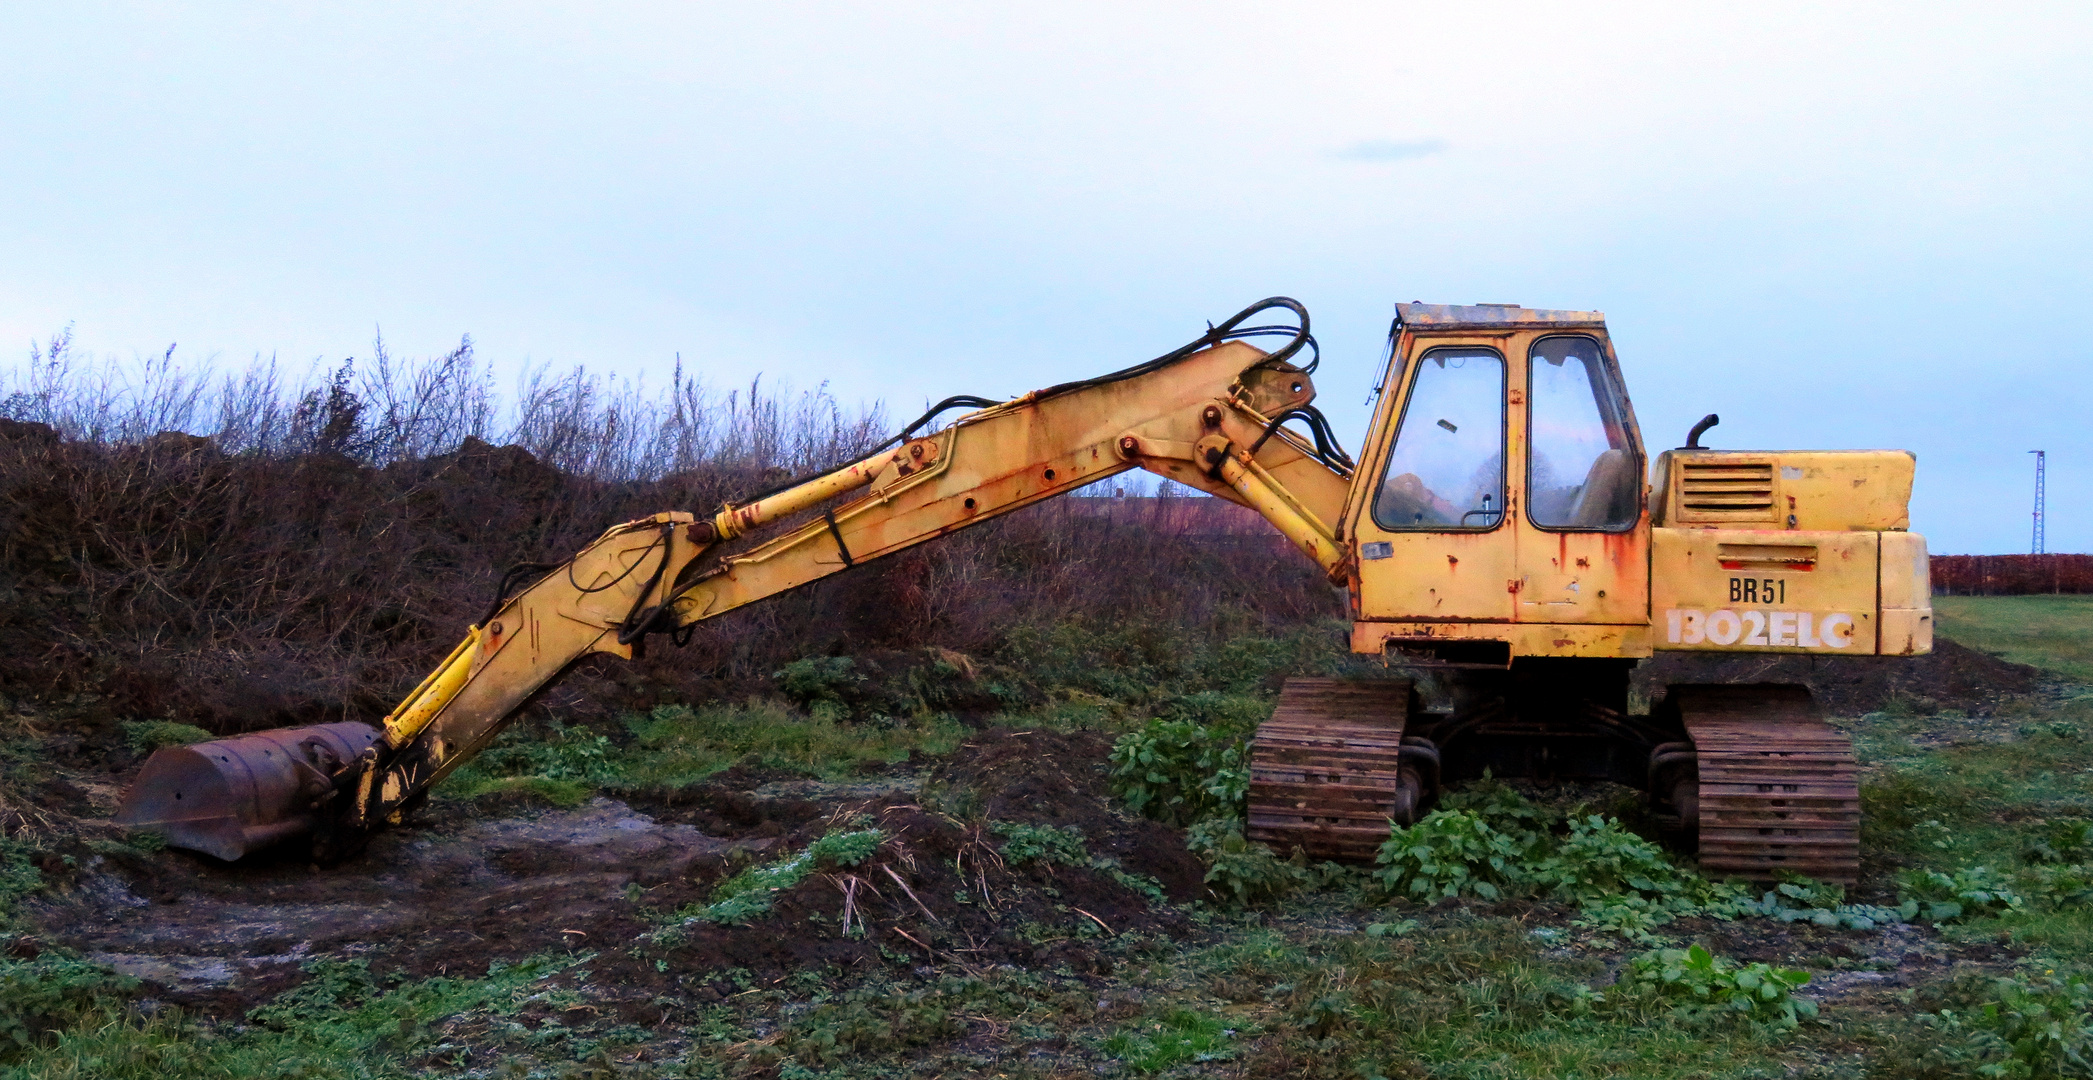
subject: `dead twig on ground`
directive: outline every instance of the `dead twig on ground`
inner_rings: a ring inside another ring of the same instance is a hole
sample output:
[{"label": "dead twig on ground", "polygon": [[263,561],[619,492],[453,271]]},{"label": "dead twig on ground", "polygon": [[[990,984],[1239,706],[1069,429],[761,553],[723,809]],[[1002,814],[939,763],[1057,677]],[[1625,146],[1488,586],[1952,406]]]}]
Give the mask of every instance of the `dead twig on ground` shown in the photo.
[{"label": "dead twig on ground", "polygon": [[1099,917],[1081,908],[1071,908],[1076,912],[1085,916],[1095,922],[1109,934],[1113,936],[1117,936],[1117,932],[1115,931]]},{"label": "dead twig on ground", "polygon": [[906,894],[932,922],[940,925],[944,922],[917,896],[905,880],[889,866],[882,865],[882,869],[901,887]]}]

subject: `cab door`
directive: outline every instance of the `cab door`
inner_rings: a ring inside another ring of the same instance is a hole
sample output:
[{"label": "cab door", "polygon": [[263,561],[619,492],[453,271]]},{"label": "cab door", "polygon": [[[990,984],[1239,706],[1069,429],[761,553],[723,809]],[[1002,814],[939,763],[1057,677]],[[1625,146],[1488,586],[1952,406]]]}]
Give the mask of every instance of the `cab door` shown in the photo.
[{"label": "cab door", "polygon": [[1389,412],[1377,419],[1377,476],[1354,520],[1359,562],[1358,618],[1368,621],[1506,623],[1513,621],[1515,597],[1509,587],[1517,575],[1506,454],[1513,416],[1507,405],[1513,369],[1504,347],[1509,336],[1435,337],[1414,358],[1405,354],[1417,341],[1405,333],[1395,361],[1403,375]]},{"label": "cab door", "polygon": [[1648,622],[1648,562],[1643,449],[1616,361],[1602,332],[1546,332],[1520,336],[1521,360],[1514,365],[1510,395],[1523,416],[1513,420],[1514,456],[1522,506],[1512,525],[1519,549],[1514,617],[1521,623],[1638,625]]}]

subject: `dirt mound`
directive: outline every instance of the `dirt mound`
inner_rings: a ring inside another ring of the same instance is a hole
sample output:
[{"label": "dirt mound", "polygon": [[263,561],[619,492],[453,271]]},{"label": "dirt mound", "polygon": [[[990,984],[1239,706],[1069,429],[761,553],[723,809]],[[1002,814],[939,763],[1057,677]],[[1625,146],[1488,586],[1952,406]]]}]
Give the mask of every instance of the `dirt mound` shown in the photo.
[{"label": "dirt mound", "polygon": [[824,816],[823,805],[811,799],[759,797],[751,789],[758,785],[714,782],[678,789],[647,789],[621,793],[635,806],[642,808],[658,821],[691,825],[711,836],[737,839],[785,836]]},{"label": "dirt mound", "polygon": [[1647,697],[1655,698],[1667,684],[1706,682],[1770,682],[1808,685],[1829,714],[1851,716],[1888,708],[1898,701],[1922,711],[1959,709],[1974,715],[1990,714],[2005,698],[2038,690],[2043,677],[2039,670],[1997,658],[1944,639],[1936,639],[1932,654],[1912,657],[1837,657],[1814,655],[1660,653],[1636,667],[1633,684]]},{"label": "dirt mound", "polygon": [[[1131,932],[1175,934],[1186,928],[1182,914],[1157,906],[1104,869],[1036,862],[1013,866],[998,854],[999,838],[982,824],[963,824],[915,806],[891,806],[873,819],[888,839],[867,863],[815,874],[797,886],[774,895],[772,914],[748,926],[689,923],[665,954],[670,969],[705,996],[722,997],[734,991],[733,968],[762,978],[811,967],[879,965],[904,955],[917,965],[954,965],[977,973],[1001,964],[1108,975],[1113,965],[1097,946],[1103,939]],[[863,929],[850,936],[837,933],[847,914]]]},{"label": "dirt mound", "polygon": [[1183,902],[1204,895],[1204,866],[1186,849],[1181,834],[1157,822],[1120,815],[1112,807],[1106,770],[1111,741],[1091,731],[1063,734],[1042,730],[1015,730],[999,726],[973,738],[933,771],[932,782],[980,792],[987,818],[1076,828],[1089,838],[1092,848],[1158,879],[1173,901]]}]

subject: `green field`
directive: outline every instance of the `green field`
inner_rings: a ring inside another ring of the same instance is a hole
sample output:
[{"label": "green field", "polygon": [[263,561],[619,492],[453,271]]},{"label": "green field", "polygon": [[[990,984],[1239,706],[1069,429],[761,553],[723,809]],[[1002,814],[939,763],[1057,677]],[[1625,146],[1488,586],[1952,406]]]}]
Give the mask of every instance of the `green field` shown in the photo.
[{"label": "green field", "polygon": [[2039,595],[1990,597],[1942,596],[1933,599],[1938,635],[2018,663],[2035,666],[2082,682],[2093,683],[2093,595]]}]

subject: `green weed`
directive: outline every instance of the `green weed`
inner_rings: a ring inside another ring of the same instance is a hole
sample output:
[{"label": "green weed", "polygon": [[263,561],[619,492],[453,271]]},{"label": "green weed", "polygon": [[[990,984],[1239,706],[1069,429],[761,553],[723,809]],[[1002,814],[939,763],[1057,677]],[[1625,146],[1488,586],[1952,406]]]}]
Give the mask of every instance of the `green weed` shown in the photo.
[{"label": "green weed", "polygon": [[1271,715],[1273,708],[1271,698],[1262,695],[1206,690],[1183,694],[1163,700],[1154,710],[1157,719],[1188,722],[1204,727],[1220,738],[1246,738]]},{"label": "green weed", "polygon": [[1086,839],[1080,831],[1071,827],[1058,827],[997,821],[990,823],[991,830],[1004,839],[999,852],[1010,866],[1020,866],[1032,862],[1090,868],[1103,872],[1121,885],[1141,895],[1152,904],[1167,903],[1167,897],[1159,882],[1151,876],[1126,871],[1116,858],[1093,856],[1088,852]]},{"label": "green weed", "polygon": [[1187,833],[1187,847],[1210,865],[1203,879],[1214,896],[1227,906],[1244,907],[1279,899],[1310,887],[1315,878],[1301,865],[1280,858],[1266,845],[1245,840],[1240,819],[1216,816],[1197,823]]},{"label": "green weed", "polygon": [[2025,902],[2001,873],[1984,866],[1974,866],[1948,872],[1920,869],[1903,871],[1897,876],[1903,917],[1907,920],[1923,920],[1937,925],[1965,919],[1996,915],[2021,909]]},{"label": "green weed", "polygon": [[1103,1041],[1103,1049],[1133,1072],[1144,1074],[1157,1073],[1180,1065],[1224,1061],[1237,1057],[1239,1033],[1234,1025],[1213,1014],[1177,1008],[1161,1017],[1112,1034]]},{"label": "green weed", "polygon": [[[1924,864],[1950,864],[1997,860],[1999,851],[2026,852],[2050,841],[2054,823],[2093,817],[2093,741],[2047,737],[2003,742],[1964,743],[1898,758],[1862,782],[1862,843],[1869,847]],[[2087,716],[2087,703],[2070,703],[2058,709],[2062,715]],[[2054,838],[2069,847],[2074,840],[2060,831]]]},{"label": "green weed", "polygon": [[1291,933],[1269,922],[1237,930],[1222,944],[1191,953],[1183,962],[1194,980],[1191,989],[1202,996],[1251,1002],[1265,1030],[1255,1050],[1245,1050],[1244,1074],[1322,1077],[1424,1076],[1521,1080],[1532,1077],[1746,1076],[1765,1056],[1768,1025],[1677,1024],[1669,1003],[1652,993],[1642,1009],[1608,1007],[1610,998],[1589,985],[1603,970],[1592,959],[1544,959],[1532,928],[1518,920],[1456,916],[1395,922],[1379,933],[1331,935],[1304,929]]},{"label": "green weed", "polygon": [[891,1056],[961,1036],[973,1022],[1008,1022],[1012,1035],[1042,1037],[1048,1033],[1040,1022],[1078,1011],[1087,994],[1081,985],[1060,989],[1033,975],[1001,973],[977,977],[945,977],[921,986],[898,988],[876,980],[815,1004],[786,1024],[776,1040],[780,1050],[789,1055],[783,1075],[793,1070]]},{"label": "green weed", "polygon": [[847,656],[806,657],[787,664],[771,676],[780,692],[817,719],[835,722],[847,719],[851,711],[849,702],[859,685],[865,681],[865,676],[856,671],[854,658]]},{"label": "green weed", "polygon": [[16,902],[42,888],[44,878],[33,860],[34,850],[21,840],[0,834],[0,929],[6,929],[14,923]]},{"label": "green weed", "polygon": [[1112,787],[1133,812],[1180,827],[1211,815],[1240,815],[1248,784],[1247,750],[1241,738],[1188,720],[1156,719],[1116,741],[1110,754]]},{"label": "green weed", "polygon": [[633,742],[625,748],[585,728],[555,725],[542,734],[518,726],[503,732],[493,745],[460,768],[443,789],[447,797],[464,798],[503,793],[525,794],[562,806],[576,806],[601,789],[685,787],[739,762],[831,780],[848,778],[863,766],[903,761],[915,753],[942,754],[956,747],[968,730],[949,716],[933,715],[887,725],[850,724],[835,718],[802,715],[780,704],[760,702],[705,707],[665,705],[624,720]]},{"label": "green weed", "polygon": [[773,894],[796,885],[818,869],[834,867],[854,867],[869,859],[886,837],[879,829],[830,831],[798,853],[769,863],[750,867],[715,886],[710,903],[688,907],[672,916],[674,923],[657,937],[672,937],[681,926],[693,922],[708,922],[740,926],[770,911]]},{"label": "green weed", "polygon": [[1351,655],[1346,645],[1347,624],[1330,619],[1271,630],[1248,617],[1223,610],[1207,628],[1137,619],[1112,622],[1066,620],[1044,626],[1022,625],[1012,628],[998,654],[1025,668],[1040,684],[1064,693],[1092,694],[1129,707],[1150,707],[1182,695],[1203,692],[1262,696],[1277,677],[1288,675],[1332,675],[1364,672],[1370,665]]},{"label": "green weed", "polygon": [[137,980],[116,973],[100,965],[57,955],[43,955],[32,960],[0,959],[0,1064],[16,1061],[35,1048],[44,1032],[71,1027],[91,1017],[118,1011],[138,987]]},{"label": "green weed", "polygon": [[1471,812],[1496,832],[1510,836],[1529,847],[1561,823],[1563,815],[1555,809],[1534,803],[1516,788],[1486,773],[1482,779],[1467,784],[1441,797],[1438,809]]},{"label": "green weed", "polygon": [[1779,1030],[1793,1029],[1801,1019],[1817,1015],[1816,1003],[1793,996],[1792,991],[1808,983],[1808,973],[1755,962],[1740,967],[1714,956],[1698,944],[1686,949],[1656,949],[1633,958],[1629,971],[1615,990],[1615,1007],[1632,1007],[1650,996],[1669,1004],[1674,1013],[1690,1018],[1739,1017]]},{"label": "green weed", "polygon": [[323,988],[308,992],[301,986],[278,999],[285,1007],[273,1013],[267,1004],[256,1011],[282,1024],[225,1029],[189,1022],[171,1009],[146,1017],[121,1012],[108,1003],[84,1014],[75,1024],[52,1033],[2,1075],[8,1080],[159,1080],[166,1077],[292,1077],[305,1080],[392,1080],[421,1072],[407,1063],[437,1043],[433,1023],[466,1011],[513,1012],[538,983],[587,956],[571,960],[532,959],[513,965],[494,962],[483,978],[437,978],[407,983],[385,991],[365,987],[351,969],[339,968],[319,974]]},{"label": "green weed", "polygon": [[1669,920],[1669,913],[1711,914],[1723,917],[1736,913],[1744,894],[1677,866],[1659,846],[1624,829],[1615,818],[1582,814],[1569,818],[1562,834],[1546,830],[1549,816],[1515,794],[1499,791],[1469,802],[1479,809],[1435,811],[1413,826],[1393,828],[1377,855],[1375,878],[1389,894],[1425,900],[1470,895],[1491,899],[1533,893],[1585,906],[1593,926],[1639,932]]},{"label": "green weed", "polygon": [[2093,820],[2074,818],[2049,822],[2040,836],[2028,845],[2025,856],[2028,861],[2039,863],[2061,863],[2081,861],[2093,851]]},{"label": "green weed", "polygon": [[801,715],[774,703],[754,701],[745,704],[699,707],[668,705],[625,720],[636,744],[615,758],[623,783],[630,786],[682,786],[699,781],[739,761],[831,780],[848,778],[862,766],[903,761],[918,753],[934,755],[952,751],[970,730],[949,716],[935,714],[886,725],[850,724],[831,719]]},{"label": "green weed", "polygon": [[2014,879],[2014,888],[2029,900],[2052,909],[2067,908],[2081,908],[2093,901],[2093,866],[2081,863],[2065,865],[2044,863],[2024,868]]},{"label": "green weed", "polygon": [[1568,834],[1555,841],[1531,870],[1531,880],[1547,894],[1566,901],[1582,902],[1626,895],[1661,903],[1684,900],[1698,875],[1677,867],[1659,846],[1622,828],[1618,820],[1598,815],[1580,815],[1569,820]]},{"label": "green weed", "polygon": [[281,1031],[292,1030],[311,1017],[328,1011],[360,1006],[381,992],[370,972],[368,959],[317,958],[303,963],[300,968],[311,977],[300,985],[249,1011],[247,1018],[250,1022]]},{"label": "green weed", "polygon": [[183,746],[212,740],[217,737],[207,731],[189,724],[161,720],[157,721],[124,721],[121,725],[127,743],[134,752],[144,755],[167,746]]},{"label": "green weed", "polygon": [[1495,830],[1475,811],[1437,810],[1412,826],[1392,828],[1390,837],[1379,849],[1374,877],[1389,893],[1421,900],[1471,895],[1494,899],[1522,889],[1531,880],[1527,864],[1530,850],[1520,837]]},{"label": "green weed", "polygon": [[1985,1077],[2043,1080],[2049,1078],[2093,1076],[2093,985],[2080,975],[2060,978],[2046,976],[2027,979],[2001,978],[1994,985],[1994,999],[1967,1011],[1942,1010],[1926,1018],[1943,1034],[1961,1044],[1963,1061],[1975,1064],[1974,1074]]},{"label": "green weed", "polygon": [[1822,927],[1853,930],[1870,930],[1878,926],[1906,921],[1900,909],[1873,905],[1855,905],[1846,903],[1844,886],[1815,881],[1806,877],[1784,872],[1780,882],[1755,902],[1747,902],[1742,905],[1745,912],[1787,923],[1806,922]]},{"label": "green weed", "polygon": [[447,797],[470,798],[491,794],[528,795],[565,808],[579,805],[599,788],[618,779],[621,771],[613,763],[610,739],[581,727],[569,727],[555,722],[542,734],[517,725],[504,730],[495,742],[459,768],[448,786]]},{"label": "green weed", "polygon": [[1010,866],[1019,866],[1035,861],[1066,865],[1085,865],[1089,861],[1085,836],[1076,828],[1024,824],[998,821],[991,824],[991,830],[1004,839],[999,852]]}]

